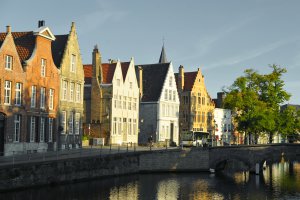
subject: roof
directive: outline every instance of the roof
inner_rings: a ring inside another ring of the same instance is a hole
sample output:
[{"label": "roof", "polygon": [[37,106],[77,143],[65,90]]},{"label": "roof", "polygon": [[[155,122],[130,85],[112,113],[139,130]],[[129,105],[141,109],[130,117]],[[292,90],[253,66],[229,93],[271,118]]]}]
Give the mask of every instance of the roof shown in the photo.
[{"label": "roof", "polygon": [[[197,71],[195,72],[185,72],[184,75],[184,89],[182,90],[187,91],[191,91],[193,87],[195,80],[197,76],[198,72]],[[178,84],[178,73],[175,73],[175,78],[177,86]]]},{"label": "roof", "polygon": [[130,62],[123,62],[121,63],[121,67],[123,78],[124,82],[130,65]]},{"label": "roof", "polygon": [[107,84],[111,84],[112,82],[112,81],[114,74],[116,66],[117,63],[102,63],[102,83]]},{"label": "roof", "polygon": [[51,45],[52,49],[52,52],[53,60],[55,64],[58,68],[60,68],[61,63],[65,48],[68,39],[68,35],[55,35],[56,39],[54,42],[53,40]]},{"label": "roof", "polygon": [[[30,32],[12,32],[12,36],[13,36],[17,51],[22,62],[29,59],[31,56],[35,47],[35,37],[36,37],[32,31]],[[8,33],[0,33],[0,42],[2,46],[2,44],[7,34]]]},{"label": "roof", "polygon": [[160,63],[167,63],[168,62],[167,59],[164,47],[164,45],[163,45],[160,57],[159,62]]},{"label": "roof", "polygon": [[160,97],[162,90],[164,82],[166,78],[170,63],[159,63],[157,64],[139,65],[135,65],[136,71],[139,66],[142,67],[143,85],[143,93],[142,100],[140,101],[145,102],[158,101]]},{"label": "roof", "polygon": [[88,65],[83,65],[84,72],[84,76],[85,84],[91,84],[92,82],[91,83],[92,77],[92,65],[90,64]]}]

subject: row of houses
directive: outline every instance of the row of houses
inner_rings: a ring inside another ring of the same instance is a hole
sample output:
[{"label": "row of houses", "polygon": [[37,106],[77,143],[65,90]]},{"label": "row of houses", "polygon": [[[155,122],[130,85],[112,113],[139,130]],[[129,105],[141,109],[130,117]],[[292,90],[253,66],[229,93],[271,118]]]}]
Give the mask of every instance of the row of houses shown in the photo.
[{"label": "row of houses", "polygon": [[164,46],[163,45],[158,63],[144,64],[135,64],[133,57],[127,62],[122,62],[118,60],[111,60],[102,63],[102,56],[96,45],[92,52],[92,63],[83,65],[75,26],[72,22],[69,33],[62,35],[54,35],[44,21],[39,21],[37,29],[29,32],[12,32],[10,26],[6,27],[6,32],[0,33],[0,151],[2,155],[9,155],[19,153],[40,152],[52,150],[59,150],[77,148],[81,147],[83,134],[96,138],[100,138],[103,144],[147,143],[150,139],[157,143],[166,143],[178,145],[180,140],[180,133],[188,131],[198,131],[217,134],[216,126],[225,127],[229,136],[231,129],[231,122],[224,123],[224,114],[217,115],[220,119],[214,117],[216,103],[212,100],[205,87],[204,78],[200,69],[193,72],[184,72],[184,67],[180,66],[177,74],[172,64],[167,59]]}]

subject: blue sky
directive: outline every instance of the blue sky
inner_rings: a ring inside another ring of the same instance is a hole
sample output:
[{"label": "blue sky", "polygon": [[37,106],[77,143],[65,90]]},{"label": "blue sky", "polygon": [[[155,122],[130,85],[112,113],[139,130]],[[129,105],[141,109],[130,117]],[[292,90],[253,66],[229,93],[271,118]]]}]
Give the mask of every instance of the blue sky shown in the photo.
[{"label": "blue sky", "polygon": [[193,1],[155,0],[148,1],[136,0],[91,0],[87,1],[77,0],[68,1],[60,0],[45,1],[41,0],[0,0],[0,32],[5,32],[5,25],[12,25],[12,31],[28,31],[36,29],[39,20],[43,19],[54,34],[68,34],[72,20],[76,23],[83,63],[91,63],[91,53],[94,45],[98,44],[104,63],[110,58],[128,61],[133,56],[136,64],[156,63],[158,61],[162,45],[162,39],[165,38],[165,47],[168,59],[172,61],[175,71],[178,71],[179,65],[183,65],[186,71],[194,71],[200,68],[204,75],[207,88],[210,95],[214,98],[217,92],[221,90],[223,86],[228,86],[248,68],[253,68],[262,73],[270,72],[269,65],[274,64],[287,68],[288,72],[284,77],[286,84],[285,89],[293,95],[288,103],[300,104],[300,11],[300,1],[294,0],[253,0],[249,1],[231,0],[197,0]]}]

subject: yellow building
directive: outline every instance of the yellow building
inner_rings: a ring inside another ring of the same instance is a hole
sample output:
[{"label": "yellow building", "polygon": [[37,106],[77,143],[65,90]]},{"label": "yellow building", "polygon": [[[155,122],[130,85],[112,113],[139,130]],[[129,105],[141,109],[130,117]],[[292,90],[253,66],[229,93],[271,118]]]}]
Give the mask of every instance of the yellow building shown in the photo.
[{"label": "yellow building", "polygon": [[178,91],[180,98],[180,113],[179,117],[180,133],[187,131],[200,131],[205,132],[212,133],[213,129],[213,111],[215,107],[214,103],[208,93],[204,81],[204,77],[199,69],[193,72],[184,72],[184,67],[180,65],[179,69],[179,73],[175,74]]}]

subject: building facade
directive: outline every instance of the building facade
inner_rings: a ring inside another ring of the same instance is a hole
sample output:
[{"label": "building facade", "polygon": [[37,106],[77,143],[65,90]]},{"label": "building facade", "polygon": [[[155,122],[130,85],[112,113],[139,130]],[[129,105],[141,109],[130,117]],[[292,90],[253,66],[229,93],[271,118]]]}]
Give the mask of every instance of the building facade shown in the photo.
[{"label": "building facade", "polygon": [[49,28],[44,25],[44,21],[39,21],[39,26],[36,31],[26,32],[12,32],[8,26],[6,33],[1,33],[1,51],[4,55],[5,60],[2,60],[1,68],[4,68],[4,72],[0,78],[4,86],[1,90],[1,94],[5,94],[1,98],[1,135],[1,139],[4,139],[0,143],[4,145],[4,154],[9,155],[17,153],[38,152],[56,149],[57,117],[59,92],[59,71],[56,67],[53,60],[51,50],[51,44],[55,37]]},{"label": "building facade", "polygon": [[96,46],[93,52],[93,65],[84,65],[86,83],[85,88],[89,94],[85,97],[86,119],[86,126],[89,126],[88,130],[95,137],[104,138],[104,144],[114,144],[137,143],[138,139],[139,111],[139,90],[134,67],[134,61],[133,57],[129,62],[123,62],[111,60],[109,63],[101,63],[101,55]]},{"label": "building facade", "polygon": [[195,131],[206,132],[212,136],[214,127],[213,121],[213,117],[214,103],[211,98],[207,91],[202,73],[200,69],[194,72],[184,72],[184,67],[180,65],[179,69],[179,73],[175,74],[178,91],[180,99],[180,109],[179,114],[180,132]]},{"label": "building facade", "polygon": [[58,149],[68,149],[77,148],[81,147],[82,129],[83,107],[84,72],[81,57],[77,35],[75,25],[73,21],[69,34],[63,35],[55,35],[56,40],[52,42],[52,51],[53,59],[56,65],[60,70],[60,91],[58,91],[60,95],[59,108],[59,118],[58,123],[59,131],[57,141],[58,139]]},{"label": "building facade", "polygon": [[215,126],[214,133],[216,141],[218,146],[224,145],[228,145],[231,143],[232,137],[232,121],[231,110],[229,109],[216,108],[215,107],[213,117],[214,115],[214,122]]},{"label": "building facade", "polygon": [[163,46],[158,64],[138,65],[136,67],[139,83],[141,97],[140,110],[140,128],[139,143],[146,144],[151,136],[153,141],[157,143],[179,145],[179,126],[178,122],[179,112],[179,99],[174,74],[172,63],[168,62],[167,61],[164,48]]}]

